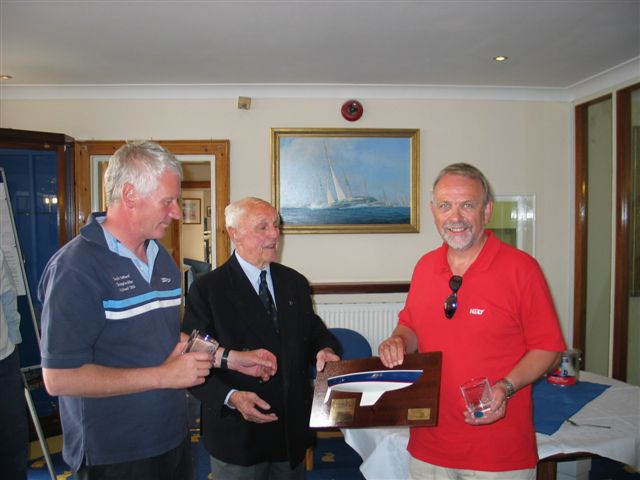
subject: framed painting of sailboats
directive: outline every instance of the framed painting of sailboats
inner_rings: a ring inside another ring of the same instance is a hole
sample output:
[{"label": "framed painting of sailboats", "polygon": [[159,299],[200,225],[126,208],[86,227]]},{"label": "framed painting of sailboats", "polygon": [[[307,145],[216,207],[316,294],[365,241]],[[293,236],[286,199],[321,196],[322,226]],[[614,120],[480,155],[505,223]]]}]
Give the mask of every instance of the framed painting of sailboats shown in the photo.
[{"label": "framed painting of sailboats", "polygon": [[280,212],[284,233],[415,233],[419,231],[419,180],[419,129],[319,129],[273,128],[272,133],[272,202]]}]

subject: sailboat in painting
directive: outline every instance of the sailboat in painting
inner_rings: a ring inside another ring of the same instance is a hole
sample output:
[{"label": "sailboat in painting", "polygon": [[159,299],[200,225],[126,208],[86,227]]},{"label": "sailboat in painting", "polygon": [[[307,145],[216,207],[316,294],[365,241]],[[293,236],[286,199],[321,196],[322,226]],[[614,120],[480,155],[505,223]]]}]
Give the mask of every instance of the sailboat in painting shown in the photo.
[{"label": "sailboat in painting", "polygon": [[[327,203],[326,208],[352,208],[372,206],[388,206],[374,197],[366,195],[354,196],[347,177],[344,179],[346,187],[345,189],[336,175],[331,161],[327,152],[326,143],[324,146],[326,159],[328,164],[330,182],[326,182],[326,189]],[[333,185],[336,197],[335,200],[329,188],[329,184]]]}]

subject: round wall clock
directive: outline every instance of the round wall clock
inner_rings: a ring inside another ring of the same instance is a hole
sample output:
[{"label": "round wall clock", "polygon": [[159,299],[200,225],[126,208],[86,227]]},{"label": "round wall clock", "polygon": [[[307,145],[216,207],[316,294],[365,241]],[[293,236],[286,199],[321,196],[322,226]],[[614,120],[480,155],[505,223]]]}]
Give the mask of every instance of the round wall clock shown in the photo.
[{"label": "round wall clock", "polygon": [[342,105],[341,112],[343,117],[348,121],[356,121],[362,117],[363,113],[363,107],[359,101],[355,100],[348,100]]}]

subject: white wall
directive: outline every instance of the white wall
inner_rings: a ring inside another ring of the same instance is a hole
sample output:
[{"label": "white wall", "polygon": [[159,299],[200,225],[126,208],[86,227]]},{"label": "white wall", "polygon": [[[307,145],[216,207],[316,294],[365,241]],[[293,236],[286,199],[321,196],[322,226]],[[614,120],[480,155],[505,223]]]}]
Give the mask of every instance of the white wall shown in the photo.
[{"label": "white wall", "polygon": [[200,223],[194,224],[182,224],[182,230],[180,247],[181,249],[183,258],[189,258],[197,260],[204,261],[204,218],[206,215],[206,203],[204,190],[200,189],[182,189],[182,198],[192,198],[200,200]]},{"label": "white wall", "polygon": [[420,234],[287,235],[283,240],[282,261],[304,273],[312,282],[409,280],[414,264],[422,253],[439,245],[440,240],[433,227],[428,206],[431,184],[438,171],[449,163],[464,161],[477,165],[490,178],[497,194],[536,193],[536,253],[550,284],[566,336],[570,339],[572,289],[570,285],[573,248],[571,232],[573,223],[572,132],[573,105],[567,102],[417,99],[378,99],[362,100],[365,110],[363,118],[354,124],[341,119],[340,108],[345,99],[267,99],[253,98],[250,111],[236,109],[236,99],[140,100],[4,100],[0,105],[0,127],[60,132],[80,140],[151,139],[229,139],[231,143],[231,200],[250,195],[271,199],[270,129],[275,127],[420,128]]}]

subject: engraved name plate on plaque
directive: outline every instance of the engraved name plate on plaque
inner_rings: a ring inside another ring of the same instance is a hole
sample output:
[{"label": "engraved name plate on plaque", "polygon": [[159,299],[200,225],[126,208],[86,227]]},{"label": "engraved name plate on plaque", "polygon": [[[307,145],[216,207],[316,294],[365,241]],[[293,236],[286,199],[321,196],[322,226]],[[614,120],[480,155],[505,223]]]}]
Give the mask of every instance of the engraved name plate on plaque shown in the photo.
[{"label": "engraved name plate on plaque", "polygon": [[437,425],[442,356],[441,352],[428,352],[406,355],[402,365],[391,369],[384,367],[378,357],[327,363],[323,372],[319,372],[315,381],[315,386],[310,423],[310,428],[349,428],[404,425],[413,426],[432,426]]}]

